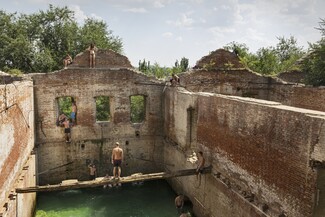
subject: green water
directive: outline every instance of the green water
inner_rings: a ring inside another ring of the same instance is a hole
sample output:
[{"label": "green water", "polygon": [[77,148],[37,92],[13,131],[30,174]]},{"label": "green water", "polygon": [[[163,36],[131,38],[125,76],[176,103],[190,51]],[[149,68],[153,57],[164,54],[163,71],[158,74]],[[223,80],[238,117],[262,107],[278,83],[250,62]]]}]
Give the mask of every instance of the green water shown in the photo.
[{"label": "green water", "polygon": [[53,192],[39,193],[37,196],[36,217],[178,217],[179,215],[174,203],[176,195],[166,181],[149,181],[151,182],[146,182],[141,185],[137,185],[125,184],[120,187],[106,188],[96,188],[72,190],[57,192]]}]

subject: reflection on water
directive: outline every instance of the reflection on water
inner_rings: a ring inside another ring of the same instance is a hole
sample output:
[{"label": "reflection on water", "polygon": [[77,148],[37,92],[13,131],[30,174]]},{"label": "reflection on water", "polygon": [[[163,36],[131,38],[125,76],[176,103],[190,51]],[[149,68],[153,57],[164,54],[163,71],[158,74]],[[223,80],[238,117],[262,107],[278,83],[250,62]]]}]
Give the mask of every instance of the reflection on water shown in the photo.
[{"label": "reflection on water", "polygon": [[53,192],[39,193],[37,197],[36,217],[178,217],[179,215],[174,204],[174,200],[176,196],[166,181],[160,180],[158,181],[154,181],[146,182],[140,185],[125,184],[121,187],[105,188],[93,188],[77,190],[71,190],[59,192]]}]

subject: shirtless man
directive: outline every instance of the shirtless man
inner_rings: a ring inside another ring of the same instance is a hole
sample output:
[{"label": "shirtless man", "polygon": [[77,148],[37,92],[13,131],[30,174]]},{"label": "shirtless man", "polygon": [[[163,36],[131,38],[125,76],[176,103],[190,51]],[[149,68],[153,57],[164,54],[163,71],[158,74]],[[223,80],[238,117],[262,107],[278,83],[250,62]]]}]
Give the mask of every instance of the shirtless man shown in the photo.
[{"label": "shirtless man", "polygon": [[95,47],[94,43],[91,43],[89,49],[89,56],[90,54],[89,61],[89,66],[90,68],[94,68],[95,66]]},{"label": "shirtless man", "polygon": [[198,155],[197,166],[196,172],[197,176],[197,179],[199,176],[199,180],[201,184],[201,174],[202,174],[205,163],[205,160],[203,156],[203,152],[201,151],[199,151],[197,157]]},{"label": "shirtless man", "polygon": [[114,165],[113,174],[114,178],[118,177],[117,178],[119,179],[120,178],[121,170],[121,164],[123,160],[123,150],[119,147],[119,143],[117,141],[115,144],[116,147],[113,149],[112,154],[112,164]]},{"label": "shirtless man", "polygon": [[65,129],[64,130],[65,135],[66,139],[66,143],[70,143],[71,141],[71,135],[70,122],[68,118],[65,118],[65,119],[63,123]]},{"label": "shirtless man", "polygon": [[90,170],[90,180],[95,180],[96,179],[96,175],[97,173],[95,164],[91,164],[88,166]]}]

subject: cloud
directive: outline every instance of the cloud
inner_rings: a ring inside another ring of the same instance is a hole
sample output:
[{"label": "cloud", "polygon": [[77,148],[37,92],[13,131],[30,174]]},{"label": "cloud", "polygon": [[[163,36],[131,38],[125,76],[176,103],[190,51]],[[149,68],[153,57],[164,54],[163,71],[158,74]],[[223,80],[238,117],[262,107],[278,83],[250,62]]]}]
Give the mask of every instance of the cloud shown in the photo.
[{"label": "cloud", "polygon": [[170,32],[166,32],[161,35],[166,38],[170,38],[173,37],[173,33]]},{"label": "cloud", "polygon": [[155,1],[153,4],[154,7],[157,8],[161,8],[165,7],[165,4],[161,1]]},{"label": "cloud", "polygon": [[78,23],[84,23],[84,21],[87,17],[85,13],[83,13],[85,12],[81,10],[80,6],[76,5],[70,5],[69,8],[70,10],[74,11],[75,15],[75,17]]},{"label": "cloud", "polygon": [[177,27],[184,27],[189,28],[194,24],[194,20],[191,18],[186,14],[181,14],[179,19],[178,19],[174,21],[167,21],[167,24],[173,25]]},{"label": "cloud", "polygon": [[89,15],[91,16],[90,17],[95,19],[98,20],[105,20],[103,18],[93,13]]},{"label": "cloud", "polygon": [[130,8],[122,10],[125,12],[140,13],[147,13],[147,10],[144,8]]},{"label": "cloud", "polygon": [[76,20],[77,20],[77,23],[82,24],[83,24],[86,19],[89,18],[93,18],[97,20],[104,20],[103,18],[93,13],[88,16],[87,16],[83,10],[81,10],[80,6],[76,5],[71,5],[67,7],[71,10],[74,11]]},{"label": "cloud", "polygon": [[230,33],[232,34],[236,33],[236,29],[234,28],[228,27],[224,27],[214,26],[216,27],[212,27],[208,29],[208,32],[213,33],[211,34],[217,37],[224,37],[228,34]]},{"label": "cloud", "polygon": [[176,41],[182,42],[183,40],[184,39],[180,36],[176,38]]}]

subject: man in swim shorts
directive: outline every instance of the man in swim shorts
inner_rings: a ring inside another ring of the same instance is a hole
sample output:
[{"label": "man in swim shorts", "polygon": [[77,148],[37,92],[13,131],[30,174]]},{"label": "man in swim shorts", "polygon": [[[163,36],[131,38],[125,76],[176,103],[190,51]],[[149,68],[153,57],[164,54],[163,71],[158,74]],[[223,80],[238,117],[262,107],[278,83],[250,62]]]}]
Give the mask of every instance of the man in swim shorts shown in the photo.
[{"label": "man in swim shorts", "polygon": [[113,170],[113,174],[114,178],[118,178],[119,180],[121,173],[121,166],[123,159],[123,149],[119,147],[119,143],[117,142],[115,143],[115,147],[112,151],[112,163],[114,166]]}]

